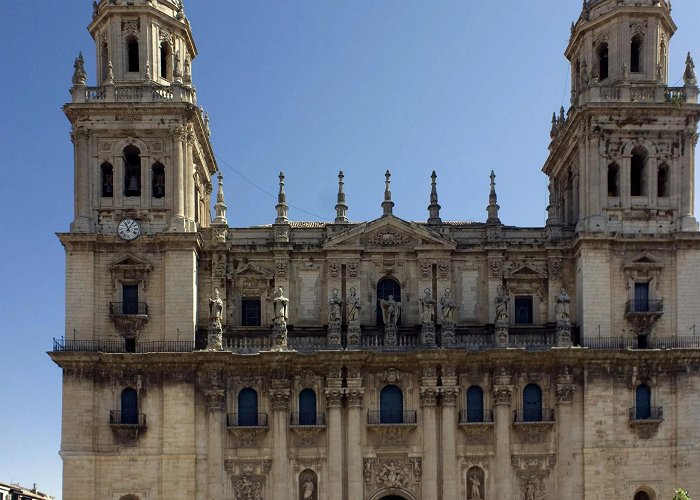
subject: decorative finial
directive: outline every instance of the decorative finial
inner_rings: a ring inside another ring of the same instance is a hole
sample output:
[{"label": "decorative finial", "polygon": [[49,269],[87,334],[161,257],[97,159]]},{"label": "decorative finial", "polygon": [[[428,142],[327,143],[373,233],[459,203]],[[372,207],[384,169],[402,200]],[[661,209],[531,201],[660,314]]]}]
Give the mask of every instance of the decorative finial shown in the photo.
[{"label": "decorative finial", "polygon": [[566,120],[565,115],[565,111],[563,105],[560,109],[559,120],[559,124],[558,122],[559,127],[561,127],[565,125]]},{"label": "decorative finial", "polygon": [[84,61],[83,57],[82,52],[80,52],[74,63],[74,73],[72,78],[72,82],[74,85],[85,86],[86,82],[87,75],[84,69]]},{"label": "decorative finial", "polygon": [[438,203],[438,195],[437,191],[436,182],[437,176],[435,171],[433,169],[431,176],[432,181],[431,185],[430,204],[428,207],[429,213],[428,224],[441,224],[440,211],[441,206]]},{"label": "decorative finial", "polygon": [[495,188],[495,181],[496,175],[492,169],[490,176],[490,187],[489,204],[487,208],[487,224],[501,224],[498,213],[499,207],[497,203],[497,196]]},{"label": "decorative finial", "polygon": [[180,20],[184,18],[184,5],[182,0],[176,0],[176,6],[177,8],[176,17],[179,21]]},{"label": "decorative finial", "polygon": [[391,199],[390,182],[391,173],[388,169],[385,174],[385,186],[384,201],[381,205],[383,209],[383,217],[385,217],[393,214],[393,210],[394,204]]},{"label": "decorative finial", "polygon": [[97,16],[98,14],[98,5],[96,1],[94,0],[93,1],[93,18]]},{"label": "decorative finial", "polygon": [[695,67],[693,59],[690,52],[688,52],[685,65],[686,65],[683,77],[684,82],[686,86],[697,86],[697,81],[695,71]]},{"label": "decorative finial", "polygon": [[114,83],[114,77],[113,66],[111,61],[108,61],[107,71],[106,80],[106,84],[109,85],[113,85]]},{"label": "decorative finial", "polygon": [[219,171],[218,176],[218,183],[217,200],[215,206],[215,210],[216,216],[212,223],[219,224],[227,224],[227,220],[226,213],[227,207],[224,200],[223,177],[221,171]]},{"label": "decorative finial", "polygon": [[551,178],[548,185],[549,201],[547,208],[548,216],[546,223],[547,226],[558,225],[559,221],[557,211],[558,213],[558,206],[555,195],[554,190],[554,184]]},{"label": "decorative finial", "polygon": [[552,140],[556,138],[558,134],[558,125],[556,113],[557,112],[553,112],[552,117],[552,125],[550,133],[550,137]]},{"label": "decorative finial", "polygon": [[338,174],[338,186],[337,203],[335,207],[336,213],[335,223],[339,224],[348,223],[347,212],[348,208],[345,202],[346,202],[345,194],[343,189],[344,183],[344,174],[342,170]]},{"label": "decorative finial", "polygon": [[204,118],[204,124],[207,137],[211,137],[210,122],[208,114],[209,113],[205,113]]},{"label": "decorative finial", "polygon": [[279,185],[278,204],[276,205],[277,217],[275,220],[275,223],[280,224],[284,224],[288,222],[288,206],[286,203],[286,195],[284,191],[284,183],[285,177],[284,172],[280,171],[279,178]]}]

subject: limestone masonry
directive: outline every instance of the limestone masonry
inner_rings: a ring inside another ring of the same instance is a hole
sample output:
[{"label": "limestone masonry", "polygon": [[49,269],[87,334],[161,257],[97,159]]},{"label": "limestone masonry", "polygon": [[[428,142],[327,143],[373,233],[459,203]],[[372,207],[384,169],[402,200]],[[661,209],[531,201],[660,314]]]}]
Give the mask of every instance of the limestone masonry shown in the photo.
[{"label": "limestone masonry", "polygon": [[700,108],[693,59],[688,53],[682,87],[668,87],[670,40],[676,30],[668,0],[588,0],[574,24],[565,54],[571,65],[571,106],[553,115],[548,157],[542,169],[549,179],[548,220],[543,228],[518,228],[501,224],[495,176],[491,171],[486,221],[450,222],[441,220],[437,176],[433,173],[426,221],[410,222],[393,216],[390,171],[385,173],[385,195],[376,221],[350,222],[340,171],[335,222],[290,222],[282,172],[275,218],[269,226],[229,228],[222,180],[211,145],[208,117],[197,104],[192,64],[198,52],[180,0],[104,0],[95,3],[89,30],[96,45],[96,86],[88,86],[81,55],[76,59],[70,101],[65,107],[75,151],[75,214],[69,232],[58,235],[66,253],[66,339],[56,340],[51,357],[63,370],[63,497],[67,500],[396,500],[670,499],[677,486],[700,498],[700,339],[694,335],[700,320],[700,234],[694,212],[694,170]]}]

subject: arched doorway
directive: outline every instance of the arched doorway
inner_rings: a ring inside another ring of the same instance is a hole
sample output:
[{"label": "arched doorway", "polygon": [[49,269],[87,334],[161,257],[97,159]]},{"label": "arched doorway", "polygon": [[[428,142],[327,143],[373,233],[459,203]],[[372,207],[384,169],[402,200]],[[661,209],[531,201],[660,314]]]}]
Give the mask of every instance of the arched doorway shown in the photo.
[{"label": "arched doorway", "polygon": [[390,495],[388,496],[383,497],[379,500],[406,500],[402,497],[400,497],[396,495]]},{"label": "arched doorway", "polygon": [[[401,302],[401,288],[399,282],[395,279],[390,277],[386,277],[379,280],[377,284],[376,318],[376,322],[377,326],[384,326],[384,324],[380,302],[382,300],[387,300],[391,295],[396,302]],[[401,324],[401,316],[397,324]]]}]

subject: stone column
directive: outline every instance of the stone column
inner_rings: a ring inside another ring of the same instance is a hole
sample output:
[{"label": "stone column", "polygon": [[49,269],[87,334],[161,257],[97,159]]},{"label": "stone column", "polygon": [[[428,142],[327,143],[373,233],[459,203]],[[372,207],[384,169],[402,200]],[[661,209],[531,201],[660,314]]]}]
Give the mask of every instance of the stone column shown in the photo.
[{"label": "stone column", "polygon": [[572,436],[574,434],[572,414],[573,410],[574,385],[569,366],[564,366],[557,378],[556,392],[558,437],[557,442],[557,467],[558,487],[557,498],[573,498],[573,492],[572,477],[574,473],[574,464]]},{"label": "stone column", "polygon": [[196,206],[197,200],[194,193],[194,180],[195,168],[193,156],[194,136],[193,130],[187,129],[185,136],[185,141],[183,144],[183,168],[185,196],[185,214],[188,224],[194,224]]},{"label": "stone column", "polygon": [[420,389],[420,396],[423,419],[423,446],[424,454],[423,458],[422,491],[422,497],[428,499],[438,499],[438,453],[437,438],[436,409],[438,389],[434,386],[422,386]]},{"label": "stone column", "polygon": [[442,448],[442,500],[458,500],[458,495],[459,473],[457,466],[456,455],[456,440],[455,431],[457,423],[456,418],[456,404],[458,393],[458,388],[453,385],[445,386],[445,377],[443,377],[443,386],[441,394],[442,414],[441,428]]},{"label": "stone column", "polygon": [[325,392],[328,413],[327,432],[328,467],[327,496],[328,500],[343,500],[343,466],[342,443],[342,420],[341,415],[342,393],[342,388],[327,388]]},{"label": "stone column", "polygon": [[494,498],[500,498],[507,499],[514,498],[512,492],[512,482],[510,448],[510,435],[512,418],[511,411],[511,401],[513,389],[511,382],[511,376],[506,368],[500,368],[494,377],[493,398],[495,409],[495,435],[496,439],[495,464]]},{"label": "stone column", "polygon": [[364,388],[347,388],[346,393],[348,408],[347,456],[348,499],[362,499],[364,483],[363,476],[363,467],[361,441],[361,437],[363,432],[362,415]]},{"label": "stone column", "polygon": [[698,134],[690,131],[683,132],[684,153],[681,159],[682,166],[681,187],[681,204],[680,208],[681,220],[681,230],[690,231],[696,231],[698,225],[694,215],[694,191],[695,151],[698,139]]},{"label": "stone column", "polygon": [[208,426],[208,497],[212,499],[223,499],[224,482],[223,471],[223,445],[225,434],[224,422],[225,414],[225,394],[222,375],[220,370],[211,370],[208,374],[208,385],[204,392],[206,398],[208,418],[207,422]]},{"label": "stone column", "polygon": [[272,380],[273,387],[270,392],[273,416],[273,455],[272,486],[273,498],[282,500],[286,499],[290,499],[290,491],[289,462],[287,450],[287,434],[289,418],[289,406],[290,390],[287,388],[289,384],[287,380]]},{"label": "stone column", "polygon": [[[603,188],[601,184],[601,172],[600,147],[601,133],[597,131],[590,131],[588,139],[588,172],[586,178],[587,184],[585,184],[589,199],[589,210],[587,216],[591,218],[588,222],[590,231],[602,230],[604,222],[602,217],[601,200],[601,192]],[[581,216],[579,211],[579,217]]]},{"label": "stone column", "polygon": [[185,231],[184,184],[184,146],[185,132],[182,127],[176,127],[172,132],[173,143],[172,146],[172,160],[174,168],[174,174],[172,177],[173,209],[173,213],[170,228],[171,231]]},{"label": "stone column", "polygon": [[74,206],[74,221],[71,227],[71,231],[82,232],[89,232],[92,228],[92,224],[90,218],[90,176],[89,131],[83,127],[75,127],[71,135],[71,138],[74,144],[74,191],[75,195]]}]

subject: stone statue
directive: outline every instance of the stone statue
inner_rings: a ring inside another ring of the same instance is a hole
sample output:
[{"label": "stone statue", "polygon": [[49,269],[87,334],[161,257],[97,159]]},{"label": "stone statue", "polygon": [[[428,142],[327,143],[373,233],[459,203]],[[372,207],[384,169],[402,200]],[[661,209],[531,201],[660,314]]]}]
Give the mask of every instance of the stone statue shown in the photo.
[{"label": "stone statue", "polygon": [[288,317],[287,312],[287,307],[289,300],[288,298],[284,297],[283,287],[279,286],[273,298],[274,316],[274,322],[286,322]]},{"label": "stone statue", "polygon": [[495,320],[496,323],[509,323],[509,315],[508,310],[509,298],[506,293],[502,286],[499,285],[497,288],[497,296],[495,300],[496,309]]},{"label": "stone statue", "polygon": [[307,478],[303,484],[303,500],[312,500],[315,489],[313,481],[309,478]]},{"label": "stone statue", "polygon": [[430,289],[426,288],[424,291],[424,297],[420,298],[421,314],[421,322],[425,324],[426,323],[433,323],[434,317],[434,306],[436,302],[432,297]]},{"label": "stone statue", "polygon": [[223,302],[220,296],[220,292],[218,288],[215,288],[214,293],[214,297],[209,299],[209,305],[210,313],[209,317],[210,323],[214,328],[221,329],[222,324],[222,320]]},{"label": "stone statue", "polygon": [[355,288],[350,288],[350,294],[347,300],[347,318],[349,323],[355,321],[359,321],[359,314],[361,307],[359,298],[356,294]]},{"label": "stone statue", "polygon": [[556,309],[555,307],[557,321],[569,321],[569,312],[570,298],[567,292],[565,287],[562,286],[560,289],[560,293],[556,296]]},{"label": "stone statue", "polygon": [[481,483],[476,473],[473,473],[469,479],[471,486],[470,491],[470,495],[469,500],[481,500]]},{"label": "stone statue", "polygon": [[386,326],[396,326],[400,318],[401,310],[401,303],[394,300],[393,295],[389,295],[387,299],[380,299],[380,305],[382,310],[383,320]]},{"label": "stone statue", "polygon": [[343,304],[343,300],[338,296],[338,289],[333,289],[331,297],[329,301],[329,323],[341,323],[341,305]]},{"label": "stone statue", "polygon": [[695,67],[693,59],[691,56],[690,52],[688,52],[686,60],[686,65],[683,77],[685,85],[690,86],[697,85],[697,81],[695,71]]},{"label": "stone statue", "polygon": [[454,324],[454,316],[456,308],[454,301],[451,296],[451,288],[446,288],[443,295],[440,300],[441,310],[443,319],[443,323],[448,324]]},{"label": "stone statue", "polygon": [[536,491],[535,486],[532,481],[528,481],[525,486],[524,491],[524,500],[535,500],[535,493]]}]

